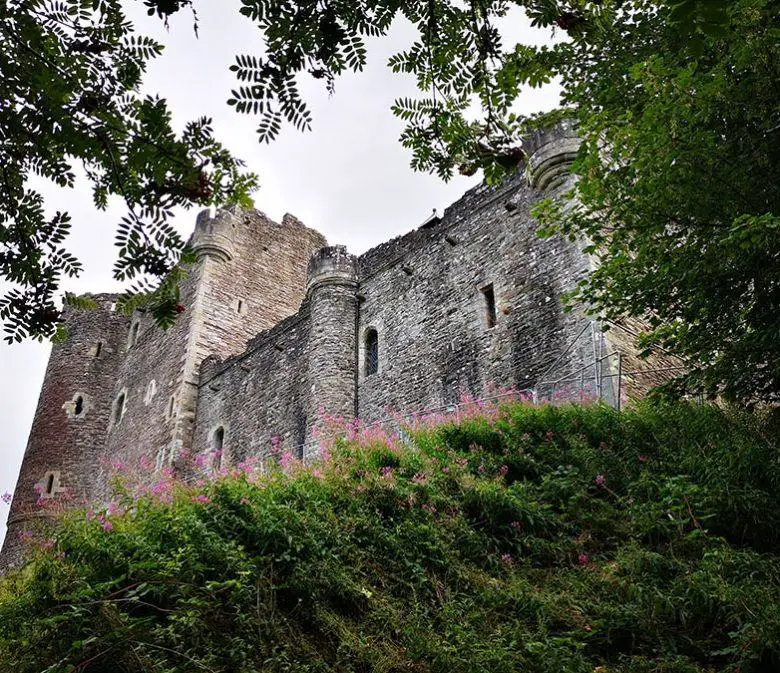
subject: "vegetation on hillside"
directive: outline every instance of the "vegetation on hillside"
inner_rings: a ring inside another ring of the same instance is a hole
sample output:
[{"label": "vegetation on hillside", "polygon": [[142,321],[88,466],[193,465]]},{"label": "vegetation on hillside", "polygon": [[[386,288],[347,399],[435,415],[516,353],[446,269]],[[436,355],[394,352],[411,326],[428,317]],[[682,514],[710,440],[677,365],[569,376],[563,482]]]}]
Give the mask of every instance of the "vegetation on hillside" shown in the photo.
[{"label": "vegetation on hillside", "polygon": [[303,467],[286,454],[265,474],[246,463],[187,487],[164,479],[140,493],[120,474],[117,499],[104,511],[71,513],[53,539],[44,542],[33,563],[0,583],[0,670],[19,673],[177,672],[376,672],[692,673],[696,672],[767,673],[780,670],[780,459],[778,419],[726,412],[717,407],[644,405],[622,413],[603,407],[505,405],[498,408],[474,408],[458,421],[412,429],[412,444],[370,428],[325,450],[320,462]]}]

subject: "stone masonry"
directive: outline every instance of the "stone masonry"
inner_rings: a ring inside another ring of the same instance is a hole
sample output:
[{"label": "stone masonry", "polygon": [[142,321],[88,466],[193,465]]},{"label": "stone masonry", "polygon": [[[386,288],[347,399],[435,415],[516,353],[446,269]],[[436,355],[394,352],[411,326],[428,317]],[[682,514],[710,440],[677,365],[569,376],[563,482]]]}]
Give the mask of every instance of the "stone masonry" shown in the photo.
[{"label": "stone masonry", "polygon": [[[101,499],[107,490],[106,460],[161,467],[172,465],[183,450],[202,455],[221,447],[223,465],[267,454],[272,444],[302,455],[324,413],[372,422],[386,417],[390,410],[409,413],[455,403],[464,395],[480,399],[498,387],[532,388],[555,360],[558,372],[579,368],[595,356],[591,341],[576,342],[589,320],[580,312],[563,312],[562,298],[591,267],[580,243],[537,236],[530,210],[538,200],[561,193],[571,184],[568,169],[579,145],[573,129],[566,123],[528,139],[525,167],[498,187],[478,186],[424,226],[355,257],[342,246],[327,247],[324,237],[287,214],[279,225],[258,212],[233,209],[200,213],[190,243],[198,255],[181,289],[183,311],[172,328],[163,331],[142,311],[128,317],[113,310],[113,295],[94,295],[98,309],[65,311],[69,338],[53,348],[11,509],[0,566],[19,561],[22,531],[45,512],[36,501]],[[636,380],[631,392],[642,392]]]}]

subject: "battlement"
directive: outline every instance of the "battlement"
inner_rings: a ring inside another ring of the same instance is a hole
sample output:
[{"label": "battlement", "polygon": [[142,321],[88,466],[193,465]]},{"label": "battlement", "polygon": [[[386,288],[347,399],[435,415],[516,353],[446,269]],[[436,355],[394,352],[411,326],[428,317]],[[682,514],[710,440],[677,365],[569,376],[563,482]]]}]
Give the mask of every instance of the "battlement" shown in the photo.
[{"label": "battlement", "polygon": [[215,211],[211,209],[202,210],[197,216],[195,228],[189,243],[198,257],[209,256],[221,261],[230,261],[234,254],[234,235],[237,221],[240,217],[240,210],[234,207]]},{"label": "battlement", "polygon": [[522,145],[527,158],[527,163],[531,184],[538,189],[542,190],[554,187],[565,179],[581,145],[581,140],[577,134],[575,123],[571,120],[563,120],[554,126],[536,131]]},{"label": "battlement", "polygon": [[320,248],[310,257],[307,267],[307,294],[310,294],[313,289],[320,286],[330,284],[357,284],[357,257],[347,252],[346,247],[342,245]]}]

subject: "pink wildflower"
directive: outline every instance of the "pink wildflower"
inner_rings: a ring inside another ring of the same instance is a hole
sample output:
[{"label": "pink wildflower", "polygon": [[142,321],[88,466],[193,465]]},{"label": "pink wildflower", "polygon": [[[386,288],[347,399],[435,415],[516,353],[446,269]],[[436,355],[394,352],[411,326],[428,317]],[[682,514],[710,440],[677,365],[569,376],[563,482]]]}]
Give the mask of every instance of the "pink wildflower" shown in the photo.
[{"label": "pink wildflower", "polygon": [[155,496],[162,496],[171,489],[171,485],[168,481],[160,480],[153,485],[151,489],[151,493]]},{"label": "pink wildflower", "polygon": [[514,561],[512,555],[508,553],[506,553],[501,556],[501,562],[505,565],[510,567],[513,565]]},{"label": "pink wildflower", "polygon": [[507,465],[502,465],[500,469],[499,470],[499,475],[502,477],[506,476],[507,472],[508,474],[509,469]]},{"label": "pink wildflower", "polygon": [[55,544],[55,543],[54,539],[48,539],[41,543],[41,548],[45,550],[49,550],[53,548]]},{"label": "pink wildflower", "polygon": [[2,500],[5,504],[10,504],[12,500],[13,496],[10,492],[4,492],[1,498]]},{"label": "pink wildflower", "polygon": [[587,554],[585,553],[581,553],[578,557],[578,561],[580,565],[587,565],[589,562],[589,558]]},{"label": "pink wildflower", "polygon": [[599,486],[603,486],[604,485],[606,480],[604,475],[603,474],[599,474],[594,478],[595,483]]},{"label": "pink wildflower", "polygon": [[312,472],[312,474],[315,478],[320,479],[322,478],[322,473],[320,469],[316,469],[316,467]]},{"label": "pink wildflower", "polygon": [[383,478],[391,478],[393,475],[393,471],[392,467],[388,466],[385,466],[380,469],[380,473]]},{"label": "pink wildflower", "polygon": [[111,468],[116,472],[121,473],[127,471],[127,466],[125,462],[118,459],[111,462]]},{"label": "pink wildflower", "polygon": [[445,466],[445,467],[442,468],[442,472],[445,474],[449,474],[449,468]]},{"label": "pink wildflower", "polygon": [[294,461],[294,457],[291,451],[286,451],[279,460],[280,467],[284,470]]},{"label": "pink wildflower", "polygon": [[201,494],[196,496],[191,500],[200,504],[211,504],[212,500],[206,496]]},{"label": "pink wildflower", "polygon": [[510,523],[510,527],[518,532],[523,530],[523,526],[522,522],[518,521],[515,520]]},{"label": "pink wildflower", "polygon": [[105,521],[102,526],[103,530],[106,532],[111,532],[113,529],[113,524],[109,521]]},{"label": "pink wildflower", "polygon": [[648,458],[644,455],[640,455],[639,458],[638,458],[641,463],[643,463],[647,462]]}]

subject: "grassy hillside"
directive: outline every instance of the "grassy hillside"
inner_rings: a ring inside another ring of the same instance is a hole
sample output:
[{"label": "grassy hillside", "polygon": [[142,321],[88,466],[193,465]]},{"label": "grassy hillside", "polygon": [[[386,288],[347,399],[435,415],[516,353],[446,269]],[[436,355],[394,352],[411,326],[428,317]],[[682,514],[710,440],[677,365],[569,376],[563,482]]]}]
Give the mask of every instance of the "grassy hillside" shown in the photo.
[{"label": "grassy hillside", "polygon": [[780,671],[780,455],[777,426],[769,420],[727,413],[712,407],[648,406],[622,413],[599,407],[533,407],[517,405],[487,410],[459,423],[417,429],[412,447],[373,431],[337,446],[318,464],[305,468],[283,456],[282,466],[261,477],[250,466],[188,488],[162,481],[140,497],[126,486],[107,512],[71,515],[56,538],[45,542],[25,571],[5,580],[0,589],[0,669],[17,672],[303,672],[684,673],[711,671],[766,673]]}]

